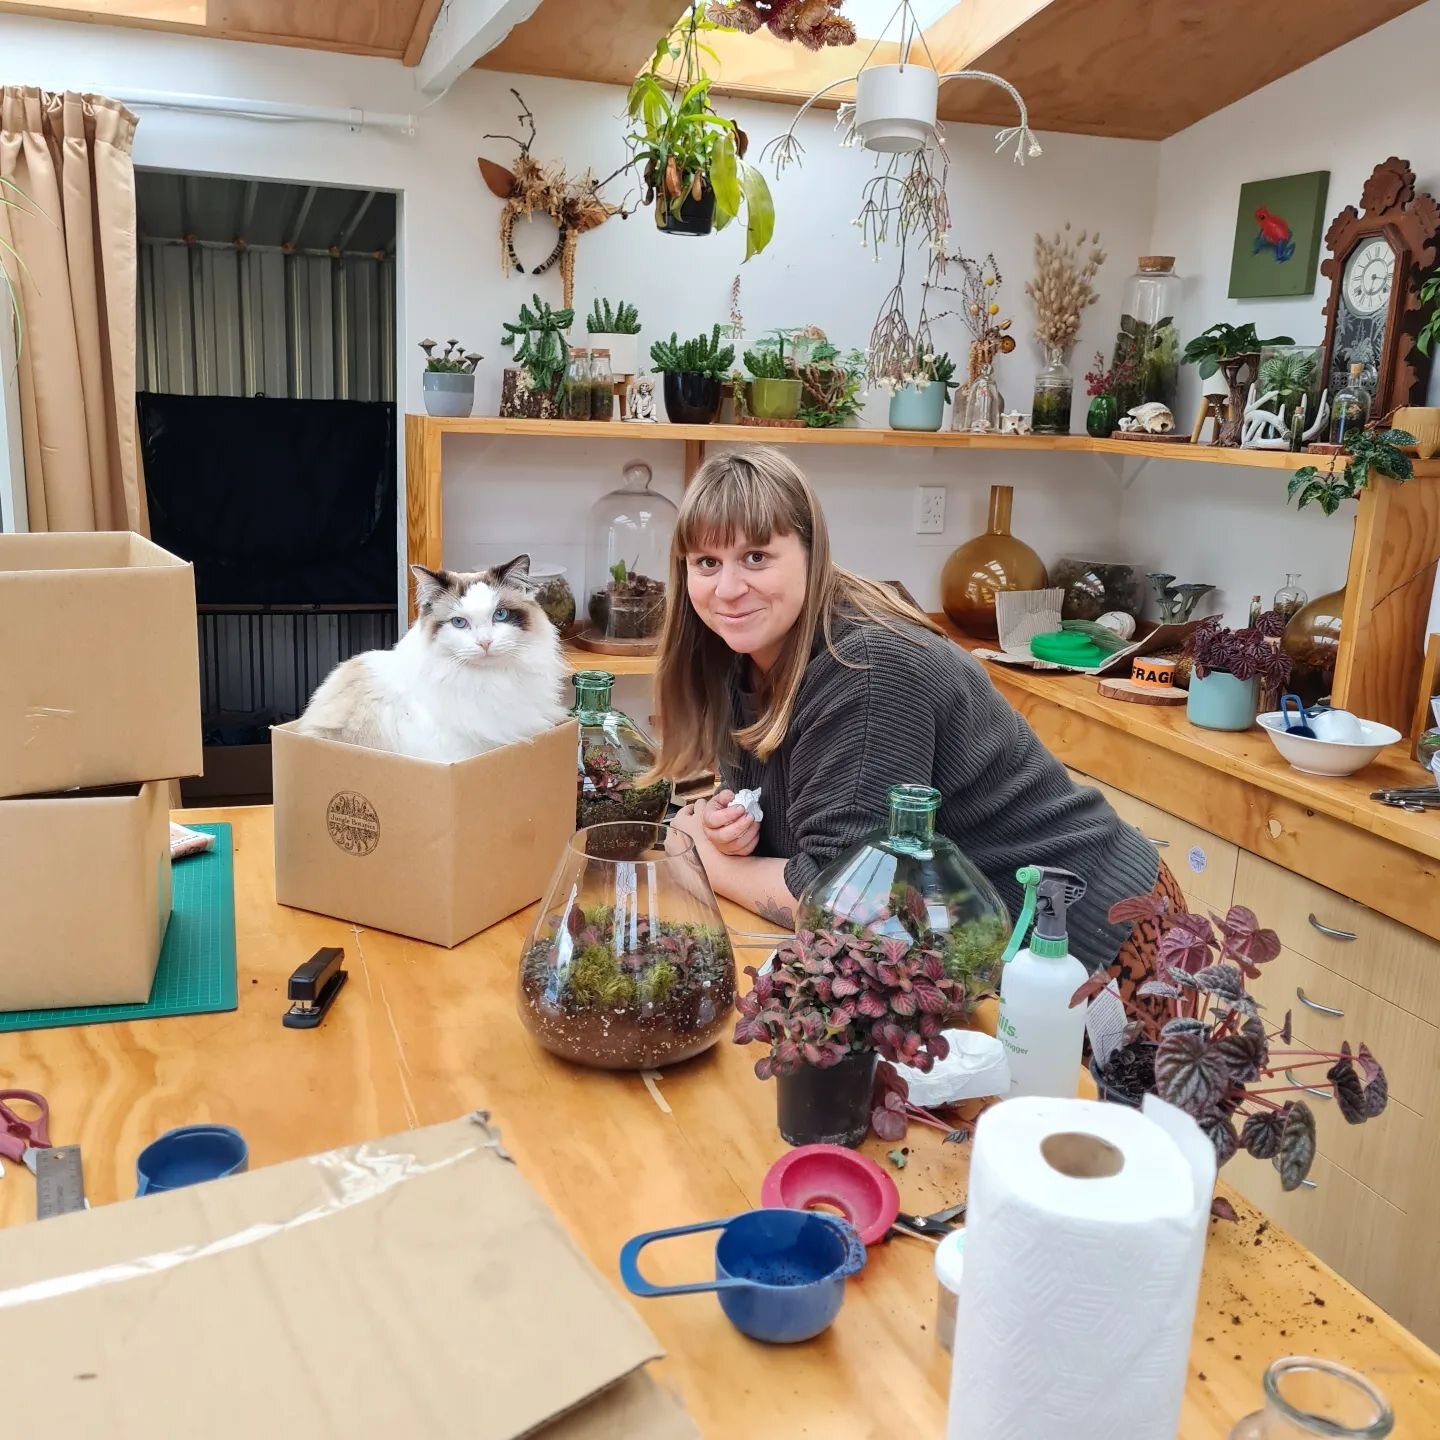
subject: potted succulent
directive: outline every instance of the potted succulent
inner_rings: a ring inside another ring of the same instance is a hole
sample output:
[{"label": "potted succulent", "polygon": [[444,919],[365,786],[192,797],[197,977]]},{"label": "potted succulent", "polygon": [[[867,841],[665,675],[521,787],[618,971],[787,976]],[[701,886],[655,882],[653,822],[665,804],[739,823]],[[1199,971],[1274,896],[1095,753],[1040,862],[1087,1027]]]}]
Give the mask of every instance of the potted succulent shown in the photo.
[{"label": "potted succulent", "polygon": [[737,1002],[741,1016],[733,1035],[736,1043],[766,1042],[770,1049],[753,1067],[759,1079],[777,1078],[777,1110],[780,1133],[789,1144],[830,1143],[856,1147],[870,1130],[878,1060],[901,1063],[926,1071],[950,1052],[942,1028],[945,1016],[961,1002],[964,987],[947,975],[941,950],[911,937],[803,930],[779,947],[772,966],[763,973],[747,966],[754,987]]},{"label": "potted succulent", "polygon": [[894,378],[895,386],[889,409],[889,425],[894,430],[936,432],[942,427],[945,405],[953,396],[955,367],[948,354],[917,350],[908,360],[902,372]]},{"label": "potted succulent", "polygon": [[500,413],[505,418],[549,419],[555,414],[555,402],[565,376],[568,357],[566,333],[574,318],[573,309],[555,310],[537,295],[532,296],[532,304],[522,304],[516,322],[503,322],[502,345],[513,348],[515,366],[505,368]]},{"label": "potted succulent", "polygon": [[1185,640],[1184,651],[1192,659],[1193,671],[1186,702],[1187,720],[1203,728],[1228,731],[1247,730],[1255,720],[1260,683],[1279,688],[1289,677],[1293,659],[1272,641],[1284,632],[1285,618],[1272,610],[1259,616],[1254,627],[1236,630],[1224,628],[1218,615],[1202,620]]},{"label": "potted succulent", "polygon": [[706,424],[714,421],[719,412],[722,398],[722,384],[734,360],[734,346],[721,344],[721,326],[716,324],[710,337],[702,336],[680,343],[673,331],[669,342],[657,341],[651,348],[651,364],[664,378],[664,397],[669,421],[679,424]]},{"label": "potted succulent", "polygon": [[[660,38],[648,67],[637,76],[628,93],[627,110],[632,127],[626,138],[633,154],[628,164],[642,164],[645,202],[654,204],[657,229],[672,235],[700,236],[725,226],[744,212],[747,260],[764,249],[774,233],[774,211],[772,195],[760,169],[744,163],[749,139],[733,120],[717,115],[710,103],[711,80],[699,57],[708,48],[698,38],[699,32],[720,28],[703,14],[701,0],[694,0],[674,31]],[[674,73],[663,73],[674,60]]]},{"label": "potted succulent", "polygon": [[[1275,931],[1261,928],[1254,912],[1243,906],[1231,907],[1225,917],[1169,912],[1166,900],[1149,895],[1120,900],[1109,912],[1110,923],[1159,922],[1157,973],[1138,987],[1133,1000],[1120,1000],[1109,988],[1113,973],[1099,970],[1076,990],[1072,1005],[1109,995],[1113,1006],[1123,1005],[1129,1019],[1119,1044],[1092,1069],[1102,1099],[1138,1107],[1148,1092],[1190,1113],[1214,1144],[1221,1167],[1242,1148],[1256,1158],[1273,1160],[1285,1191],[1297,1189],[1309,1172],[1316,1153],[1315,1119],[1302,1094],[1330,1092],[1342,1117],[1354,1126],[1376,1117],[1386,1109],[1389,1088],[1382,1068],[1363,1042],[1354,1052],[1346,1041],[1335,1051],[1320,1051],[1292,1040],[1290,1012],[1278,1024],[1266,1022],[1246,987],[1282,949]],[[1237,1216],[1227,1200],[1216,1197],[1213,1213],[1233,1221]]]},{"label": "potted succulent", "polygon": [[418,344],[427,357],[422,380],[423,398],[427,414],[442,417],[467,417],[472,413],[474,398],[475,369],[484,356],[465,352],[459,341],[454,339],[447,340],[444,350],[436,355],[437,341],[426,338]]},{"label": "potted succulent", "polygon": [[785,356],[785,337],[782,333],[760,341],[743,355],[743,362],[751,378],[748,384],[748,406],[750,414],[759,419],[793,420],[799,412],[803,389],[802,381],[794,374],[792,360]]},{"label": "potted succulent", "polygon": [[640,371],[637,337],[640,333],[637,307],[623,301],[613,307],[608,299],[597,298],[585,323],[593,347],[609,350],[611,373],[616,377],[637,375]]},{"label": "potted succulent", "polygon": [[1255,377],[1262,347],[1294,344],[1292,337],[1280,336],[1263,340],[1258,338],[1253,322],[1237,327],[1221,322],[1212,326],[1187,344],[1182,354],[1182,363],[1196,364],[1202,381],[1210,379],[1219,370],[1227,386],[1229,401],[1225,417],[1215,444],[1224,447],[1239,447],[1241,440],[1247,385]]},{"label": "potted succulent", "polygon": [[[1413,462],[1399,447],[1416,444],[1416,437],[1407,431],[1396,429],[1382,429],[1378,427],[1348,431],[1342,452],[1332,456],[1323,475],[1315,465],[1303,466],[1295,472],[1287,487],[1288,497],[1296,500],[1297,510],[1314,501],[1326,515],[1333,515],[1344,500],[1355,498],[1368,484],[1372,472],[1402,483],[1413,476]],[[1337,476],[1335,467],[1341,458],[1345,458],[1345,469]]]}]

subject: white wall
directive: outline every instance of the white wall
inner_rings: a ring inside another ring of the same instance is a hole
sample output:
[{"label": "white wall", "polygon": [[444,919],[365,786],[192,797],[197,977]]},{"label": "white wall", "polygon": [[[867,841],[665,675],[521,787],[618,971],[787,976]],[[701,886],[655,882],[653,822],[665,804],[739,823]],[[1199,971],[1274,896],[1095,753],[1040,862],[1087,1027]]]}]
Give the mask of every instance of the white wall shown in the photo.
[{"label": "white wall", "polygon": [[[556,303],[559,275],[500,277],[497,204],[477,175],[478,153],[506,162],[514,150],[481,134],[515,130],[511,78],[474,71],[422,116],[412,139],[313,124],[265,124],[234,118],[141,111],[136,163],[169,168],[393,188],[402,192],[401,353],[408,410],[421,409],[416,342],[425,335],[458,336],[484,353],[476,413],[496,412],[503,359],[500,325],[535,288]],[[863,348],[892,270],[867,259],[850,224],[869,167],[860,152],[839,150],[829,113],[805,121],[806,165],[774,183],[778,220],[773,246],[742,269],[743,239],[737,231],[693,242],[659,236],[645,214],[612,221],[580,242],[576,304],[586,309],[596,293],[636,300],[648,335],[695,332],[727,317],[730,280],[740,271],[747,333],[784,325],[819,324],[838,345]],[[986,487],[993,478],[1017,484],[1015,529],[1047,557],[1102,547],[1116,529],[1120,493],[1112,469],[1096,459],[881,450],[796,452],[825,495],[841,559],[868,572],[903,577],[923,604],[938,602],[938,571],[952,546],[983,527]],[[996,251],[1018,336],[1029,336],[1030,314],[1023,294],[1035,232],[1065,221],[1101,231],[1112,258],[1101,276],[1106,301],[1090,310],[1077,357],[1109,343],[1121,279],[1149,242],[1157,146],[1046,134],[1044,157],[1022,168],[995,154],[988,128],[951,127],[953,240],[968,251]],[[416,108],[411,73],[390,62],[281,48],[27,19],[0,16],[0,79],[57,88],[170,90],[405,112]],[[466,440],[447,440],[447,559],[454,564],[524,548],[576,564],[589,502],[617,482],[627,446]],[[538,119],[536,156],[607,173],[622,161],[623,92],[615,88],[523,77],[515,80]],[[920,543],[912,532],[912,488],[936,483],[949,486],[947,533]],[[1025,410],[1040,357],[1027,339],[998,371],[1009,402]],[[734,112],[758,148],[793,117],[789,108],[737,103]],[[679,447],[645,446],[662,484],[679,482]],[[521,257],[547,253],[552,232],[538,222],[534,236],[518,231]],[[939,338],[963,359],[965,332],[951,319]],[[870,423],[883,423],[885,395],[872,401]]]},{"label": "white wall", "polygon": [[[1393,154],[1409,160],[1421,189],[1440,194],[1440,93],[1435,84],[1435,57],[1440,54],[1440,4],[1433,0],[1160,143],[1154,253],[1174,254],[1184,282],[1178,316],[1183,340],[1218,322],[1254,321],[1261,335],[1290,334],[1298,343],[1322,343],[1328,280],[1319,276],[1313,297],[1233,301],[1226,297],[1239,188],[1246,181],[1317,170],[1330,170],[1325,223],[1347,204],[1358,204],[1361,188],[1376,164]],[[1285,502],[1287,472],[1154,463],[1124,493],[1119,544],[1129,558],[1159,561],[1185,579],[1216,581],[1231,621],[1243,613],[1253,592],[1269,598],[1289,568],[1301,570],[1312,596],[1344,584],[1354,505],[1332,517],[1297,515]],[[1201,389],[1193,367],[1183,367],[1179,418],[1193,417]],[[1439,366],[1430,386],[1430,403],[1440,403]]]}]

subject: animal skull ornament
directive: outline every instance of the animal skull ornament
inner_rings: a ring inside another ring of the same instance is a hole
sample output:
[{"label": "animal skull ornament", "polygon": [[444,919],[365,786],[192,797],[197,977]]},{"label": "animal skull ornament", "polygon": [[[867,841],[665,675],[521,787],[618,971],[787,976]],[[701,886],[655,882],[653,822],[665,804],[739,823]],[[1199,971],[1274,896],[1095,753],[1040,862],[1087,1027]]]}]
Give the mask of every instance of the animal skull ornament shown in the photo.
[{"label": "animal skull ornament", "polygon": [[520,150],[512,169],[480,156],[477,162],[484,181],[493,194],[505,202],[500,224],[502,274],[508,276],[512,268],[522,274],[527,273],[514,247],[514,227],[517,217],[532,219],[537,211],[550,217],[558,227],[556,241],[548,257],[531,267],[530,274],[545,274],[559,261],[563,284],[562,309],[573,306],[575,252],[579,237],[623,210],[600,199],[594,173],[588,169],[577,181],[569,178],[561,161],[543,167],[529,155],[536,133],[534,119],[518,90],[510,90],[521,106],[520,123],[528,133],[523,140],[513,136],[487,134],[482,138],[511,140]]}]

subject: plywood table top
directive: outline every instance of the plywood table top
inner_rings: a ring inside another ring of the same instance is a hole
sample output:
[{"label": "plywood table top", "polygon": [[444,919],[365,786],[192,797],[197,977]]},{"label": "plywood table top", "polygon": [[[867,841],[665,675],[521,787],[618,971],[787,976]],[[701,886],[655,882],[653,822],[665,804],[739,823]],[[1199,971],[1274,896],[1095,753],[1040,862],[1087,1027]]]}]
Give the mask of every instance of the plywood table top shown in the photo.
[{"label": "plywood table top", "polygon": [[[525,1174],[603,1273],[615,1282],[619,1247],[634,1232],[732,1214],[757,1203],[764,1171],[785,1149],[775,1127],[774,1088],[753,1078],[750,1054],[724,1041],[703,1058],[663,1073],[650,1089],[639,1075],[586,1071],[552,1058],[531,1039],[515,1013],[516,970],[529,915],[515,916],[452,952],[274,905],[270,810],[185,811],[187,820],[225,820],[234,826],[240,1005],[233,1013],[0,1036],[0,1080],[48,1095],[55,1143],[81,1143],[90,1202],[109,1203],[133,1192],[135,1155],[146,1142],[170,1126],[199,1121],[231,1122],[246,1135],[258,1166],[489,1109]],[[875,1250],[829,1333],[798,1348],[758,1346],[731,1329],[709,1294],[635,1303],[669,1353],[655,1373],[682,1396],[704,1435],[940,1435],[943,1431],[950,1368],[934,1337],[933,1247],[920,1240],[896,1239]],[[1297,1244],[1235,1197],[1241,1222],[1212,1224],[1181,1431],[1184,1440],[1224,1440],[1236,1418],[1258,1407],[1265,1364],[1289,1352],[1339,1359],[1371,1375],[1393,1400],[1406,1437],[1440,1437],[1440,1358]],[[939,1133],[911,1129],[909,1165],[895,1175],[905,1209],[929,1212],[964,1196],[969,1146],[942,1145]],[[322,1028],[308,1032],[282,1028],[286,977],[323,945],[343,945],[351,979]],[[703,1276],[711,1242],[703,1235],[680,1241],[648,1263],[660,1280]],[[34,1217],[34,1187],[26,1173],[9,1166],[0,1190],[0,1223],[19,1224]]]}]

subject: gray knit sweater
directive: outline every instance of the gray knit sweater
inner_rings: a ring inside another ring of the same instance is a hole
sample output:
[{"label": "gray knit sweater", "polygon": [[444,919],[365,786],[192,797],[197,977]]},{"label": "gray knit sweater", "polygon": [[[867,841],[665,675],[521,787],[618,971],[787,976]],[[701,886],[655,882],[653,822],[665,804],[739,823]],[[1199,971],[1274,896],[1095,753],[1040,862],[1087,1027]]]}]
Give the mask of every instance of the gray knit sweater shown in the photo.
[{"label": "gray knit sweater", "polygon": [[[1118,817],[1097,790],[1076,787],[1025,722],[996,692],[981,665],[959,646],[917,626],[895,630],[858,620],[835,626],[836,657],[819,640],[804,676],[787,738],[767,762],[739,749],[721,769],[730,788],[763,786],[760,855],[787,857],[786,886],[797,898],[826,864],[857,840],[883,825],[888,815],[887,790],[895,783],[930,784],[942,794],[938,826],[990,880],[1015,918],[1024,898],[1014,872],[1029,863],[1069,869],[1087,880],[1088,892],[1069,917],[1072,952],[1091,970],[1112,963],[1131,926],[1107,923],[1108,907],[1124,896],[1149,893],[1156,881],[1159,860],[1153,846]],[[732,703],[737,725],[753,718],[753,701],[741,686],[745,667],[737,664]]]}]

